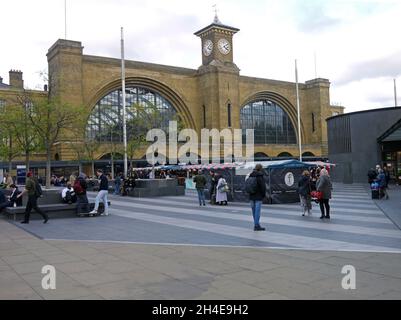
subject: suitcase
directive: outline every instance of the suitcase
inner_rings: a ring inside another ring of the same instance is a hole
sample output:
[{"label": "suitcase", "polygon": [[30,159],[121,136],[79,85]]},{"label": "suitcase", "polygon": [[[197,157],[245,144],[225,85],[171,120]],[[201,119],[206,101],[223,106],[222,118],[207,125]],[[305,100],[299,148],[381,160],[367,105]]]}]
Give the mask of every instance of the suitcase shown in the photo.
[{"label": "suitcase", "polygon": [[379,199],[380,197],[379,190],[373,190],[371,191],[372,195],[372,199]]}]

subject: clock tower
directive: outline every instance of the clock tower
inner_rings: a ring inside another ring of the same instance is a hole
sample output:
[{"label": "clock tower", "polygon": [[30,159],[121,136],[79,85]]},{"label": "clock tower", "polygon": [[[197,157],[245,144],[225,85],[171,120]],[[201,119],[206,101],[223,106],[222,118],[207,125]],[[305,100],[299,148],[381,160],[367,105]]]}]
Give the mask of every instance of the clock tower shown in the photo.
[{"label": "clock tower", "polygon": [[201,38],[202,52],[202,64],[198,69],[199,88],[202,98],[202,103],[199,107],[202,115],[201,120],[202,125],[201,128],[216,129],[221,130],[227,128],[234,129],[240,127],[239,84],[239,69],[233,61],[233,37],[239,30],[239,29],[222,24],[216,14],[213,23],[195,33],[195,35]]},{"label": "clock tower", "polygon": [[239,31],[239,29],[233,27],[227,26],[221,23],[216,14],[213,23],[195,33],[195,35],[201,38],[202,46],[202,65],[206,66],[212,63],[217,64],[221,64],[228,67],[232,66],[236,67],[233,61],[233,35]]}]

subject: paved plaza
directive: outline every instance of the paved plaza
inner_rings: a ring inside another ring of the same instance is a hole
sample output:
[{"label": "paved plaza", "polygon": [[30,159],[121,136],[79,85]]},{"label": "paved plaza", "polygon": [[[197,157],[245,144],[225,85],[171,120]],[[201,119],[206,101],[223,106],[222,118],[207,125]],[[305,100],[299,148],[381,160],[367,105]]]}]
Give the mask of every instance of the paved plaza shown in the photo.
[{"label": "paved plaza", "polygon": [[[369,192],[364,185],[334,185],[331,220],[320,220],[318,206],[314,205],[312,217],[301,217],[299,204],[263,205],[261,224],[267,228],[267,232],[254,232],[249,205],[245,203],[231,203],[227,206],[213,206],[199,207],[196,194],[188,191],[186,196],[145,199],[110,196],[112,215],[93,218],[80,218],[54,215],[47,225],[33,218],[29,225],[21,225],[10,220],[0,219],[0,299],[401,299],[401,231],[394,216],[401,197],[400,187],[390,189],[390,199],[387,203],[371,200]],[[56,268],[57,290],[43,290],[41,268],[49,264]],[[356,268],[356,290],[343,290],[341,268],[350,264]],[[388,206],[384,211],[378,207]]]}]

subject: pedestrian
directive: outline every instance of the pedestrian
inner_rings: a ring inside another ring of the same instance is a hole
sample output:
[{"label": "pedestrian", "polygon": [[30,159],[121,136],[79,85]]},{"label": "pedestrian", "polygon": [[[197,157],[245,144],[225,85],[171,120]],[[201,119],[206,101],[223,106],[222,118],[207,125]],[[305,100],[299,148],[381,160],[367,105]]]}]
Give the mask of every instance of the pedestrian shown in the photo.
[{"label": "pedestrian", "polygon": [[28,193],[28,201],[26,206],[24,220],[20,222],[27,225],[29,222],[31,210],[33,209],[42,216],[44,220],[43,223],[47,223],[49,219],[47,214],[40,209],[37,204],[37,200],[41,195],[41,188],[39,184],[33,177],[32,172],[28,172],[26,181],[25,190],[16,197],[21,198],[24,194]]},{"label": "pedestrian", "polygon": [[7,204],[7,200],[2,190],[0,188],[0,213],[3,208],[8,206]]},{"label": "pedestrian", "polygon": [[13,183],[14,185],[14,182],[12,176],[8,173],[7,173],[4,178],[4,183],[5,183],[7,188],[10,188]]},{"label": "pedestrian", "polygon": [[90,214],[97,214],[100,202],[102,200],[104,204],[104,211],[103,215],[107,216],[109,215],[108,210],[108,201],[107,197],[108,193],[108,180],[106,176],[101,169],[98,169],[96,173],[100,181],[99,190],[95,200],[95,205],[94,210],[91,211]]},{"label": "pedestrian", "polygon": [[383,169],[385,177],[385,185],[386,189],[388,189],[388,185],[390,180],[390,171],[388,167],[386,166],[384,166]]},{"label": "pedestrian", "polygon": [[375,169],[371,168],[368,171],[367,177],[368,175],[368,181],[369,185],[370,185],[375,182],[376,178],[377,180],[377,175],[378,175]]},{"label": "pedestrian", "polygon": [[216,203],[218,203],[220,205],[227,205],[228,203],[227,198],[227,194],[229,190],[228,185],[226,181],[223,176],[219,176],[216,188]]},{"label": "pedestrian", "polygon": [[250,204],[252,209],[252,213],[254,222],[254,231],[262,231],[267,230],[260,225],[261,208],[263,200],[266,194],[266,186],[264,178],[264,172],[262,164],[257,164],[254,169],[245,182],[245,191],[249,194]]},{"label": "pedestrian", "polygon": [[120,195],[120,192],[122,180],[122,173],[120,173],[122,172],[118,173],[115,179],[115,187],[114,194],[116,195]]},{"label": "pedestrian", "polygon": [[376,166],[376,170],[375,168],[377,176],[379,175],[381,168],[381,167],[378,163]]},{"label": "pedestrian", "polygon": [[69,178],[69,182],[71,186],[73,186],[78,175],[77,173],[72,173]]},{"label": "pedestrian", "polygon": [[82,172],[77,178],[75,181],[74,185],[74,189],[77,199],[76,212],[79,216],[83,209],[85,213],[89,212],[89,207],[88,203],[89,203],[87,196],[87,183],[85,179],[85,176]]},{"label": "pedestrian", "polygon": [[379,197],[381,198],[385,197],[385,199],[389,199],[388,193],[386,189],[387,189],[386,184],[386,179],[385,174],[383,169],[379,169],[379,174],[377,178],[377,181],[379,185]]},{"label": "pedestrian", "polygon": [[206,206],[205,201],[205,197],[204,190],[207,183],[206,177],[203,174],[202,170],[200,170],[197,175],[193,178],[193,180],[196,185],[197,193],[198,193],[199,205],[202,206]]},{"label": "pedestrian", "polygon": [[[20,193],[20,192],[15,184],[11,184],[10,187],[12,189],[12,193],[11,194],[5,202],[4,203],[1,199],[0,202],[0,213],[4,208],[9,207],[18,206],[22,206],[22,199],[17,197]],[[0,189],[0,199],[2,198],[1,193],[2,195],[2,191]]]},{"label": "pedestrian", "polygon": [[305,216],[306,212],[307,212],[309,216],[311,213],[312,208],[311,199],[311,190],[312,192],[310,173],[309,171],[305,170],[303,173],[301,178],[298,183],[298,193],[299,193],[302,210],[302,216]]},{"label": "pedestrian", "polygon": [[[68,182],[66,188],[63,189],[61,194],[63,202],[66,203],[71,204],[76,202],[77,200],[76,194],[70,182]],[[74,179],[74,183],[75,181],[77,179]]]},{"label": "pedestrian", "polygon": [[331,180],[326,169],[321,169],[319,178],[317,182],[317,191],[321,192],[322,195],[320,200],[319,201],[320,211],[321,209],[321,215],[320,219],[324,219],[325,218],[330,219],[330,209],[329,200],[331,199],[332,191],[332,185]]},{"label": "pedestrian", "polygon": [[210,204],[215,204],[216,202],[216,190],[217,182],[217,177],[214,171],[210,171],[210,175],[211,179],[209,192],[210,194]]}]

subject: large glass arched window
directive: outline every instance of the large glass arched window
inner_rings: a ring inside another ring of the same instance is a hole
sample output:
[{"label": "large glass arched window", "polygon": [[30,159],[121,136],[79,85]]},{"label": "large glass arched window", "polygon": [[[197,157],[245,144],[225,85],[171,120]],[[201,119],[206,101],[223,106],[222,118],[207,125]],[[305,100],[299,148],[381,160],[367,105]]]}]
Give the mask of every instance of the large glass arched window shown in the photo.
[{"label": "large glass arched window", "polygon": [[[104,142],[123,142],[123,129],[122,90],[118,89],[110,93],[98,101],[89,117],[86,129],[86,135],[88,139],[92,139]],[[126,87],[126,116],[127,124],[135,115],[136,110],[133,105],[140,105],[145,109],[153,110],[157,109],[158,117],[158,123],[156,128],[168,131],[168,125],[170,120],[176,119],[177,112],[170,102],[156,92],[143,87]],[[127,132],[128,140],[132,133],[128,125]]]},{"label": "large glass arched window", "polygon": [[254,140],[255,144],[296,144],[296,137],[294,128],[288,115],[278,104],[269,100],[260,100],[249,103],[241,109],[240,120],[241,118],[241,128],[243,131],[243,139],[245,142],[245,137],[246,129],[254,129]]}]

